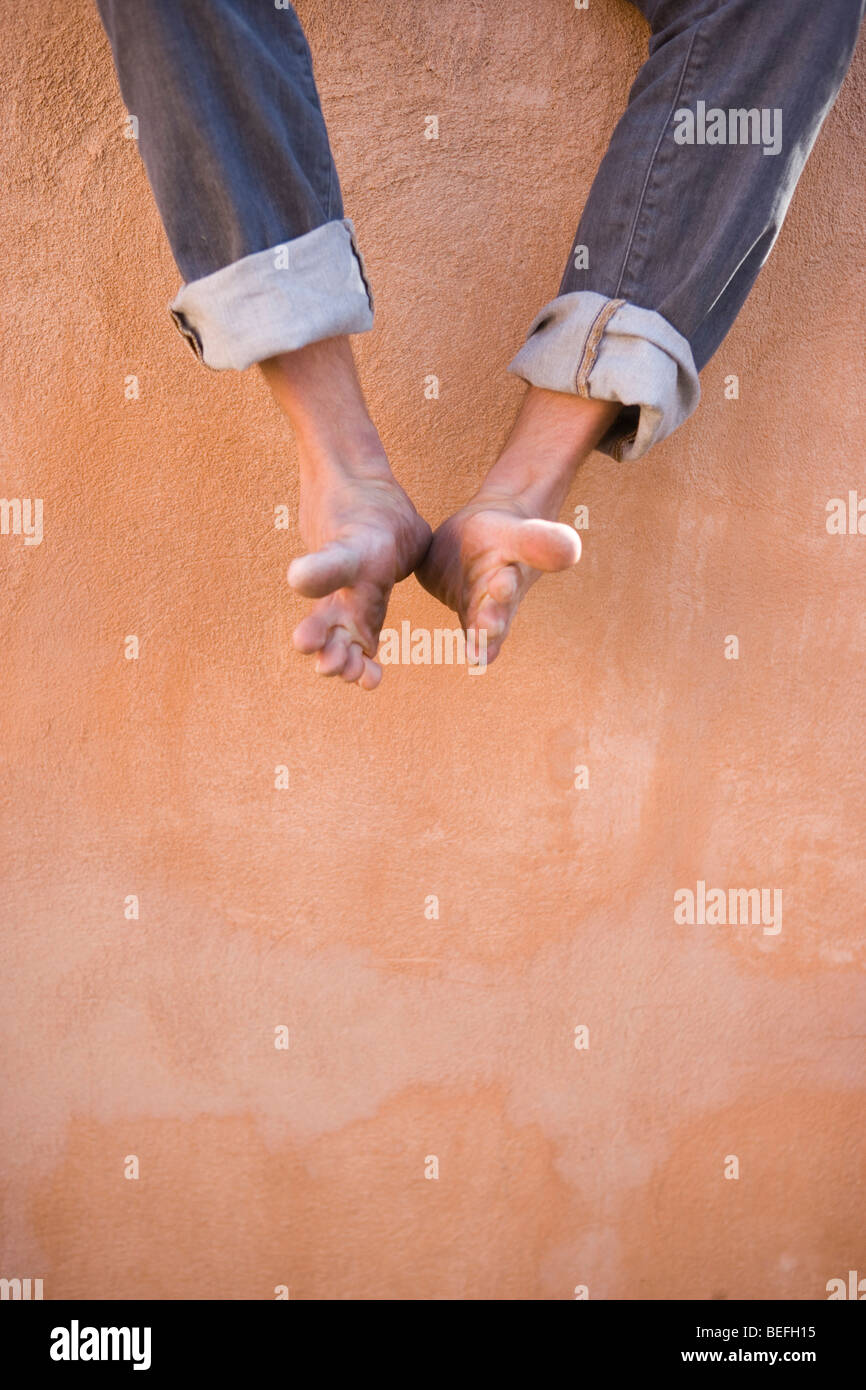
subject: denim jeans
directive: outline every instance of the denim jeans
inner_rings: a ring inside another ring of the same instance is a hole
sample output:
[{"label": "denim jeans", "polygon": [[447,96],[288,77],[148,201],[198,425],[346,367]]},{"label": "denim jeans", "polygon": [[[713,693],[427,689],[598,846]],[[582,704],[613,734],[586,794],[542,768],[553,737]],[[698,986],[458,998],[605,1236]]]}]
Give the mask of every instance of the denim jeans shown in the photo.
[{"label": "denim jeans", "polygon": [[[543,306],[508,369],[538,387],[622,403],[624,408],[600,447],[617,459],[637,459],[693,412],[700,397],[698,373],[722,342],[775,241],[801,171],[850,63],[866,0],[635,0],[651,25],[650,47],[591,188],[556,299]],[[264,0],[96,0],[112,47],[126,109],[138,119],[140,151],[184,285],[170,307],[178,327],[207,366],[239,369],[322,338],[365,331],[373,325],[373,301],[353,225],[344,215],[340,188],[314,80],[310,51],[294,9]]]}]

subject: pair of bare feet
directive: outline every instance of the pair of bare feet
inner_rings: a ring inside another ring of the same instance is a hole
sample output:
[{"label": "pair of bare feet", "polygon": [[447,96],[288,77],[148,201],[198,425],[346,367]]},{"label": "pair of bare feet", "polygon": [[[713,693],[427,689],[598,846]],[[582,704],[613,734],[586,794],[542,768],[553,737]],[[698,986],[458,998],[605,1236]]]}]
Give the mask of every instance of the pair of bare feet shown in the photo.
[{"label": "pair of bare feet", "polygon": [[374,690],[383,672],[375,656],[392,587],[414,571],[424,587],[457,614],[465,631],[486,634],[486,661],[496,658],[524,594],[542,572],[566,569],[580,558],[578,533],[556,520],[578,466],[614,421],[620,405],[530,388],[502,453],[470,502],[432,532],[394,477],[366,407],[348,339],[335,337],[260,364],[273,396],[294,427],[299,450],[301,488],[300,531],[309,552],[291,563],[288,580],[295,591],[317,602],[293,633],[296,649],[316,658],[316,672]]}]

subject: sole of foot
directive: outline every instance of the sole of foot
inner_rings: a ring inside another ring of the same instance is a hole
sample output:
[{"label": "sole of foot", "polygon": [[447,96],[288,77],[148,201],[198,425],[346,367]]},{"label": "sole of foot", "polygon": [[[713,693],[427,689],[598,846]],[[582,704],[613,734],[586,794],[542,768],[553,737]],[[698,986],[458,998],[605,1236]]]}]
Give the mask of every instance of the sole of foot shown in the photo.
[{"label": "sole of foot", "polygon": [[316,657],[315,671],[325,677],[338,677],[367,691],[377,688],[383,672],[376,658],[379,638],[392,588],[415,570],[430,543],[431,531],[395,480],[366,478],[344,481],[317,498],[313,504],[305,500],[306,533],[311,536],[315,548],[291,562],[287,579],[294,592],[316,601],[312,610],[298,625],[293,636],[294,647],[303,654]]},{"label": "sole of foot", "polygon": [[481,496],[446,520],[434,533],[432,542],[416,573],[420,583],[432,594],[457,613],[470,641],[477,649],[479,633],[486,632],[486,662],[497,658],[520,604],[528,589],[543,573],[561,571],[575,565],[581,556],[580,535],[567,525],[529,515],[515,500]]}]

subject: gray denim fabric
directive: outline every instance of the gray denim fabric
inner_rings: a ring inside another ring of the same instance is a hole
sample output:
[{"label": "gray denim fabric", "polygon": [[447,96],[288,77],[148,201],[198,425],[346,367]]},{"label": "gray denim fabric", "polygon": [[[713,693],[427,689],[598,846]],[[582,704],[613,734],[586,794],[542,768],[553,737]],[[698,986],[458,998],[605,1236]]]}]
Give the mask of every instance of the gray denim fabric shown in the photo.
[{"label": "gray denim fabric", "polygon": [[691,414],[699,402],[700,389],[690,344],[659,314],[620,299],[612,299],[591,291],[561,294],[542,309],[530,327],[529,338],[508,369],[544,388],[609,401],[621,401],[626,407],[640,402],[629,443],[621,416],[597,447],[619,458],[637,458]]},{"label": "gray denim fabric", "polygon": [[322,338],[366,331],[373,323],[372,297],[368,290],[352,222],[345,219],[327,223],[278,247],[257,252],[185,285],[169,307],[176,323],[204,364],[217,369],[243,369],[278,353],[297,349]]},{"label": "gray denim fabric", "polygon": [[[651,24],[650,49],[590,191],[557,298],[539,312],[509,369],[539,387],[624,403],[618,420],[600,447],[617,458],[637,459],[693,412],[699,398],[698,373],[727,334],[774,242],[805,161],[848,68],[866,0],[634,0]],[[184,285],[171,307],[176,323],[205,364],[238,368],[327,336],[364,331],[372,325],[372,298],[352,226],[346,218],[313,74],[310,53],[295,11],[264,0],[96,0],[112,46],[126,108],[138,118],[141,153]],[[764,153],[764,143],[678,143],[678,111],[780,112],[781,140],[777,153]],[[587,247],[588,265],[577,269],[576,248]]]},{"label": "gray denim fabric", "polygon": [[[635,0],[651,25],[650,55],[639,72],[591,188],[557,297],[537,316],[509,369],[537,386],[626,404],[614,427],[599,447],[618,459],[637,459],[689,416],[699,400],[698,375],[727,334],[779,232],[799,175],[849,66],[864,10],[863,0]],[[707,109],[780,111],[781,149],[765,155],[762,144],[680,144],[675,141],[675,112],[701,102]],[[575,269],[576,248],[587,248],[588,267]],[[608,314],[597,343],[600,304]],[[610,311],[609,305],[624,302],[633,308]],[[632,330],[638,310],[643,312],[640,329]]]},{"label": "gray denim fabric", "polygon": [[352,223],[345,218],[340,188],[316,88],[308,44],[293,8],[277,9],[271,0],[96,0],[111,44],[125,106],[138,119],[140,151],[178,268],[186,282],[170,306],[175,323],[203,363],[215,368],[240,368],[322,338],[365,331],[373,324],[373,301]]}]

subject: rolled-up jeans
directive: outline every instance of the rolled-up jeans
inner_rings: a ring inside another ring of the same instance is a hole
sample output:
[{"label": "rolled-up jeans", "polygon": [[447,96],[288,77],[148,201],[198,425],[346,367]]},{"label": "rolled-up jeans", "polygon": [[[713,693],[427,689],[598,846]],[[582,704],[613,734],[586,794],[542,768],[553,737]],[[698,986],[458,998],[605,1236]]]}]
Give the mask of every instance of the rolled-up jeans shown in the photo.
[{"label": "rolled-up jeans", "polygon": [[[637,459],[690,415],[700,399],[698,373],[723,341],[775,241],[801,171],[849,66],[866,0],[635,0],[651,25],[650,47],[591,188],[556,298],[542,307],[508,369],[537,387],[623,404],[600,448],[618,459]],[[371,329],[374,303],[352,222],[346,217],[303,29],[291,5],[261,0],[96,0],[112,47],[126,109],[137,118],[140,151],[184,285],[170,306],[175,322],[201,360],[211,368],[240,368],[324,338]]]}]

